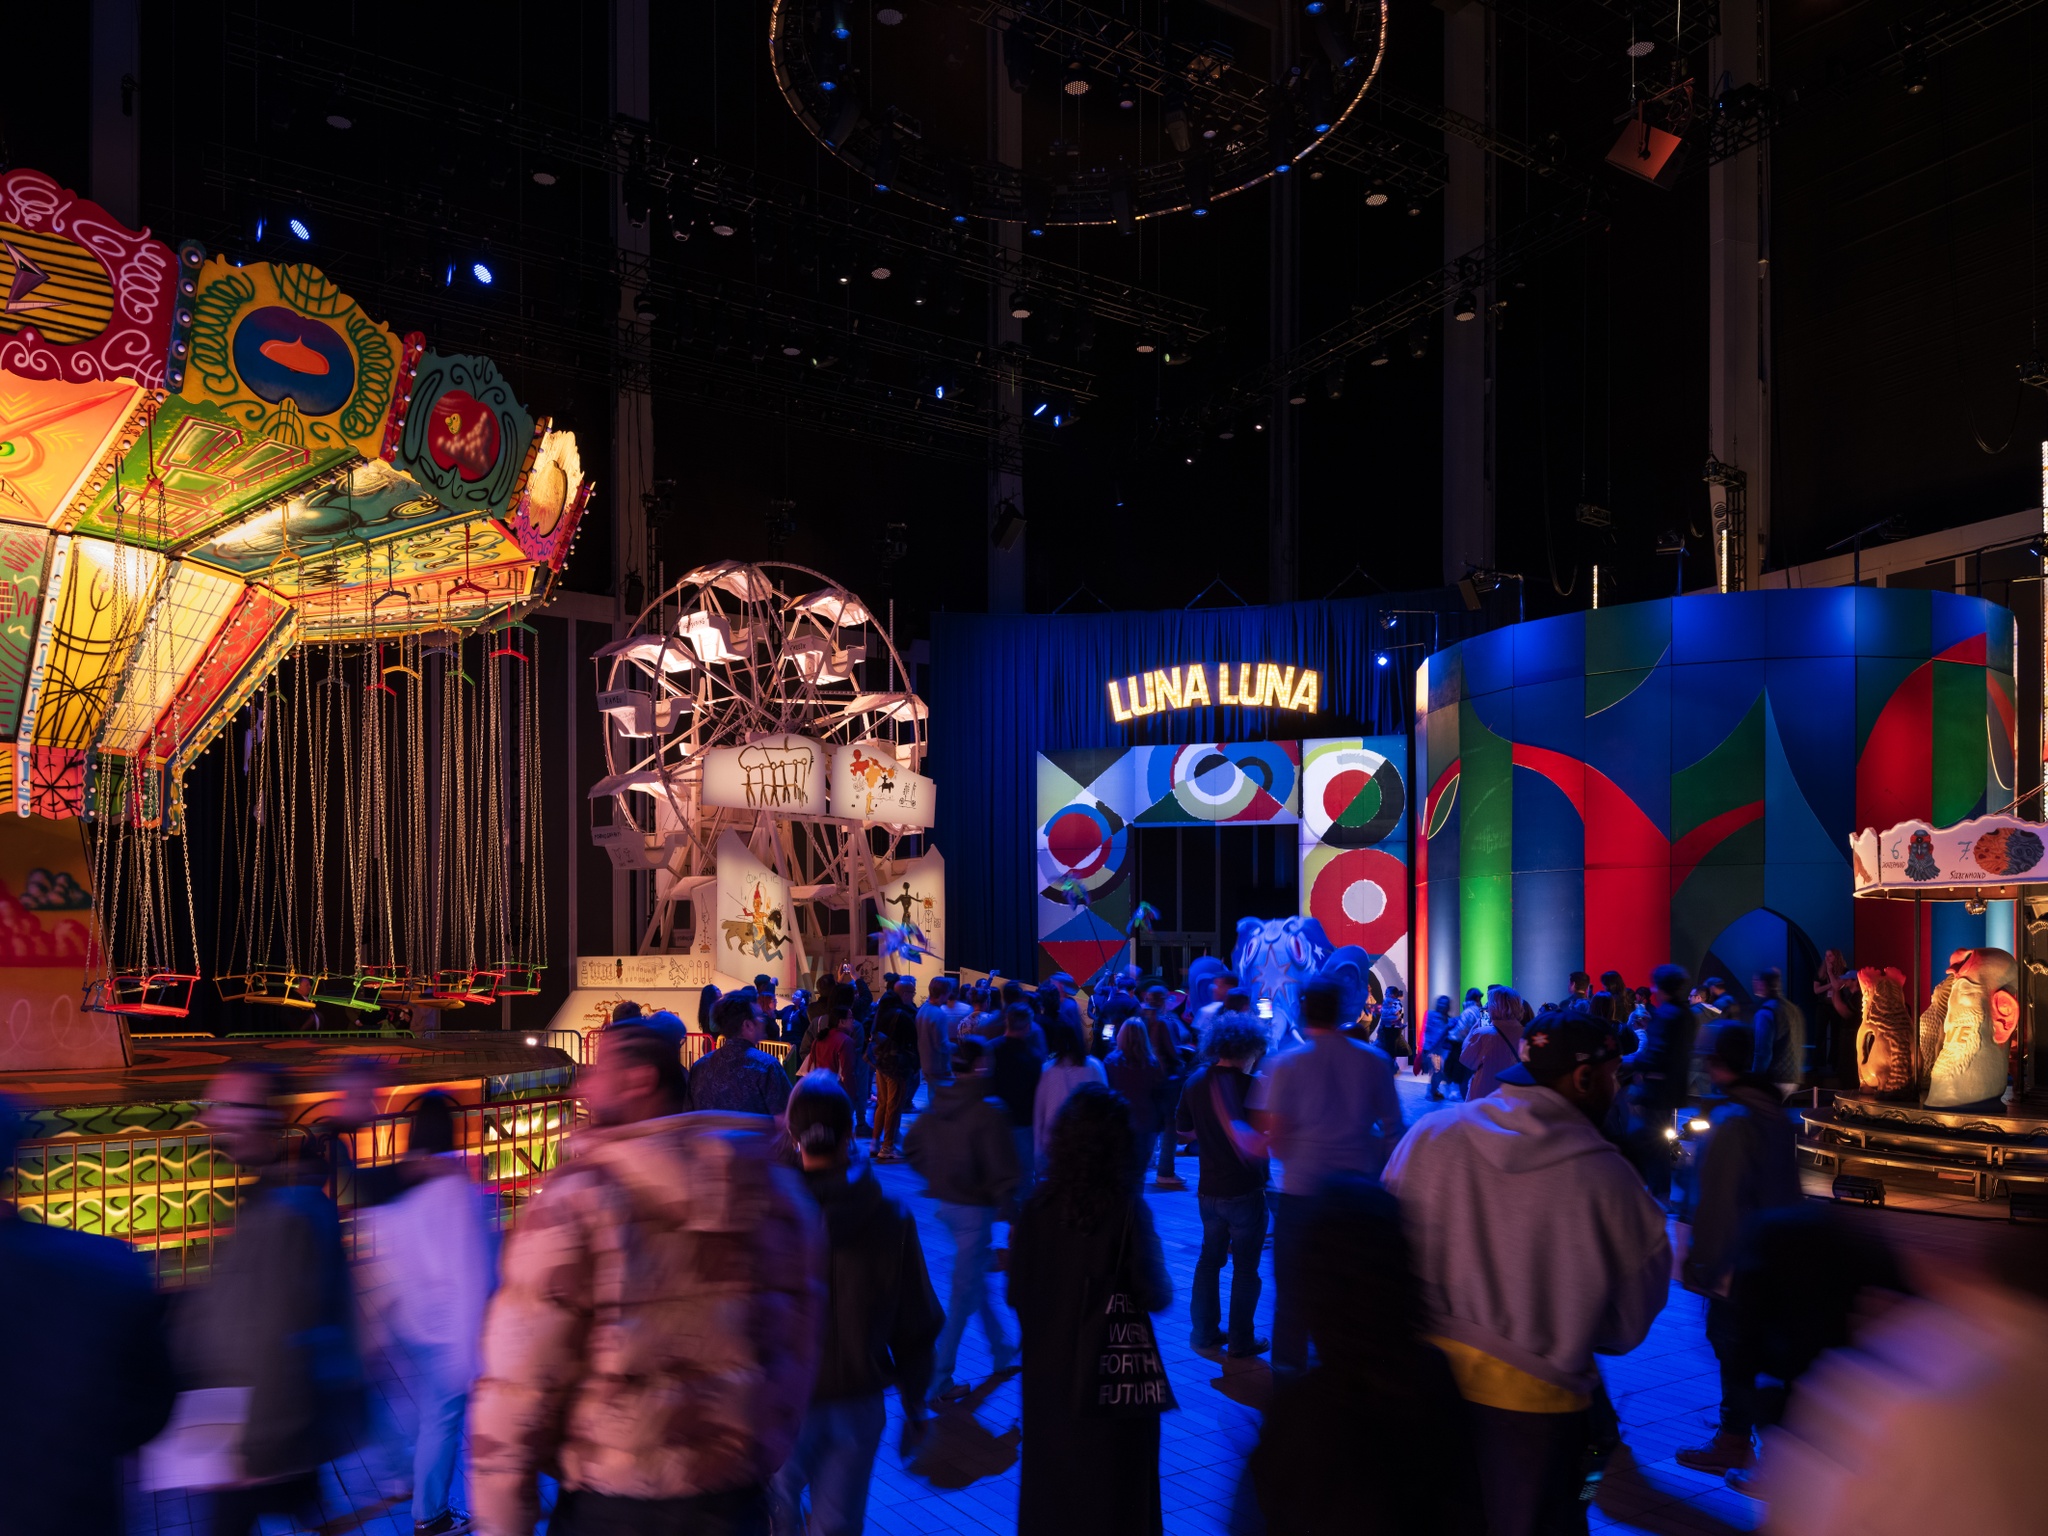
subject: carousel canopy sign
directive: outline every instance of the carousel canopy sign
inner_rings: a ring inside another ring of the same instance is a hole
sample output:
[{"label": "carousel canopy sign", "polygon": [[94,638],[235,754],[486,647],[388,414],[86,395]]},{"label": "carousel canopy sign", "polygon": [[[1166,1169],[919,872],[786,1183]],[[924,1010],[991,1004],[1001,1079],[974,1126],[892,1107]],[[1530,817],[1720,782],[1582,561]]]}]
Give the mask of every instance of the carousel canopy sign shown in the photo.
[{"label": "carousel canopy sign", "polygon": [[1922,821],[1907,821],[1885,830],[1868,829],[1850,837],[1857,897],[2006,900],[2016,897],[2019,886],[2048,883],[2048,864],[2043,864],[2048,827],[2005,815],[1990,815],[1940,829]]}]

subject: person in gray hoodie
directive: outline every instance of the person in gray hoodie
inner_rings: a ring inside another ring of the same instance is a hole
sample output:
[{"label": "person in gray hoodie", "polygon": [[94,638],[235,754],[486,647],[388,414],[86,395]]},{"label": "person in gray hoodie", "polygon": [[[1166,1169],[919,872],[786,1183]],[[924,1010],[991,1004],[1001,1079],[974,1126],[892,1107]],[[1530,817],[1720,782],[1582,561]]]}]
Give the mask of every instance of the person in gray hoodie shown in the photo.
[{"label": "person in gray hoodie", "polygon": [[1385,1170],[1384,1183],[1401,1201],[1429,1314],[1431,1339],[1444,1353],[1471,1412],[1474,1438],[1468,1462],[1478,1475],[1490,1536],[1544,1536],[1587,1529],[1580,1493],[1591,1400],[1600,1380],[1594,1355],[1625,1353],[1640,1344],[1668,1298],[1671,1256],[1662,1214],[1627,1161],[1598,1131],[1615,1093],[1619,1041],[1613,1024],[1587,1015],[1545,1011],[1524,1032],[1525,1060],[1501,1073],[1494,1093],[1422,1118],[1410,1129]]},{"label": "person in gray hoodie", "polygon": [[955,1248],[949,1303],[935,1349],[931,1395],[936,1398],[964,1397],[952,1379],[968,1318],[979,1315],[998,1376],[1008,1370],[1015,1357],[1015,1344],[1004,1335],[1001,1318],[987,1284],[994,1221],[1009,1214],[1021,1177],[1005,1104],[991,1096],[990,1057],[981,1039],[969,1037],[953,1045],[950,1078],[933,1087],[931,1106],[913,1122],[905,1141],[906,1156],[938,1202],[938,1213],[953,1238]]},{"label": "person in gray hoodie", "polygon": [[1720,1026],[1707,1067],[1717,1091],[1729,1100],[1714,1111],[1699,1168],[1699,1193],[1681,1278],[1687,1287],[1708,1297],[1706,1334],[1719,1362],[1722,1386],[1719,1428],[1709,1443],[1677,1451],[1679,1464],[1718,1476],[1753,1464],[1753,1437],[1758,1421],[1756,1382],[1760,1365],[1730,1296],[1731,1282],[1753,1221],[1760,1212],[1802,1204],[1796,1149],[1796,1127],[1785,1111],[1776,1082],[1751,1070],[1759,1046],[1757,1033],[1743,1023]]}]

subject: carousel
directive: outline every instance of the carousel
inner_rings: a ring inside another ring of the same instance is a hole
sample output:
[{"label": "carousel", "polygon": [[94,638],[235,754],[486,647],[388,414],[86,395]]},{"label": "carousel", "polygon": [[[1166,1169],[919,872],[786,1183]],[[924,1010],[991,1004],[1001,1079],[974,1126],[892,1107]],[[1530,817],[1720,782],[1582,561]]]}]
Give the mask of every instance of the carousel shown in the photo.
[{"label": "carousel", "polygon": [[[223,1062],[256,1053],[304,1082],[294,1117],[315,1115],[350,1056],[375,1055],[387,1112],[432,1085],[473,1106],[560,1093],[569,1058],[501,1034],[407,1038],[538,986],[548,949],[542,900],[537,608],[549,599],[591,495],[573,435],[525,407],[493,362],[391,330],[316,268],[164,244],[29,168],[0,174],[0,798],[12,813],[0,828],[0,1086],[34,1117],[20,1196],[44,1219],[175,1242],[219,1216],[196,1104]],[[559,1114],[490,1133],[537,1175],[565,1124]],[[226,1039],[194,1030],[199,1006],[246,1032]]]},{"label": "carousel", "polygon": [[[2048,828],[2000,813],[1941,828],[1914,820],[1851,838],[1857,899],[1911,902],[1913,941],[1907,967],[1863,966],[1854,975],[1861,1010],[1855,1050],[1856,1087],[1802,1113],[1801,1154],[1808,1165],[1832,1176],[1835,1196],[1882,1205],[1889,1190],[2006,1201],[2013,1212],[2048,1207],[2048,1093],[2039,1088],[2033,979],[2042,966],[2029,958],[2036,927],[2048,923]],[[1996,903],[2013,903],[2016,950],[1970,946],[1924,959],[1927,909],[1938,902],[1961,902],[1975,915]]]}]

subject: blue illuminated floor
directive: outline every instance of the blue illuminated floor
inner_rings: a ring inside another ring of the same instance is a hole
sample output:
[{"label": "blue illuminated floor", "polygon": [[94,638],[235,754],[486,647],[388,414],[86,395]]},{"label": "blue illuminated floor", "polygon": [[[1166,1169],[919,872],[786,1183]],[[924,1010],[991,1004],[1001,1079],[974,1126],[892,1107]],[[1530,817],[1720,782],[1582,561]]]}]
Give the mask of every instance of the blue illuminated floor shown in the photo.
[{"label": "blue illuminated floor", "polygon": [[[1754,1527],[1761,1509],[1710,1478],[1678,1468],[1672,1453],[1709,1436],[1719,1395],[1715,1361],[1703,1338],[1702,1302],[1674,1286],[1669,1304],[1644,1345],[1627,1357],[1602,1362],[1629,1447],[1615,1458],[1590,1522],[1594,1530],[1695,1535]],[[1166,1529],[1173,1536],[1229,1532],[1241,1467],[1258,1429],[1257,1403],[1267,1383],[1263,1361],[1229,1371],[1187,1349],[1186,1301],[1200,1237],[1193,1190],[1149,1195],[1177,1295],[1173,1309],[1159,1318],[1158,1332],[1181,1408],[1163,1421],[1161,1473]],[[869,1529],[887,1536],[918,1536],[930,1532],[1014,1532],[1021,1389],[1014,1378],[988,1386],[988,1348],[975,1322],[963,1342],[959,1376],[979,1388],[969,1406],[945,1410],[917,1463],[906,1469],[894,1450],[901,1420],[894,1398],[869,1506]],[[383,1483],[361,1455],[338,1462],[325,1475],[327,1535],[410,1536],[410,1504],[385,1499],[396,1484]],[[902,1164],[879,1167],[885,1186],[914,1209],[940,1300],[947,1294],[952,1244],[915,1176]],[[129,1529],[136,1536],[199,1536],[205,1529],[202,1497],[134,1495]],[[413,1422],[404,1378],[383,1384],[392,1415],[403,1426]],[[1429,1109],[1419,1082],[1403,1078],[1401,1092],[1411,1118]],[[1259,1311],[1260,1332],[1270,1333],[1270,1267]],[[265,1523],[265,1536],[281,1536],[293,1527],[282,1519]],[[1192,1186],[1195,1168],[1190,1158],[1181,1167]],[[1417,1475],[1429,1475],[1430,1457],[1422,1458]]]}]

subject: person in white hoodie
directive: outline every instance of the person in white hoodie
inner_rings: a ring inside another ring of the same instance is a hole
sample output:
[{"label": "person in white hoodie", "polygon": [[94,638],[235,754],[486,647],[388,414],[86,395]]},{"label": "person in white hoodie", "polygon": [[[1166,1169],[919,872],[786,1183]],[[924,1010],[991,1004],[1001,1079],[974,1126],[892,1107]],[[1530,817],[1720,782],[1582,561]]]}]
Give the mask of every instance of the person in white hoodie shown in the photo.
[{"label": "person in white hoodie", "polygon": [[1036,1160],[1042,1161],[1047,1155],[1052,1125],[1068,1096],[1085,1081],[1106,1085],[1106,1075],[1101,1061],[1090,1055],[1081,1032],[1062,1017],[1045,1026],[1049,1055],[1041,1071],[1033,1106],[1034,1151]]},{"label": "person in white hoodie", "polygon": [[399,1167],[403,1192],[391,1201],[359,1212],[362,1236],[356,1279],[364,1316],[409,1356],[413,1367],[411,1393],[418,1412],[412,1503],[415,1536],[455,1536],[470,1528],[469,1518],[452,1505],[453,1485],[467,1397],[480,1368],[481,1327],[497,1274],[497,1243],[480,1192],[469,1176],[464,1155],[456,1149],[454,1102],[445,1093],[429,1092],[413,1107],[408,1155]]},{"label": "person in white hoodie", "polygon": [[1619,1042],[1613,1024],[1587,1015],[1546,1011],[1528,1026],[1523,1062],[1501,1073],[1491,1094],[1420,1119],[1397,1147],[1383,1180],[1401,1201],[1429,1311],[1432,1341],[1444,1352],[1471,1412],[1474,1439],[1468,1462],[1479,1478],[1490,1536],[1544,1536],[1587,1529],[1580,1493],[1590,1405],[1599,1380],[1595,1354],[1623,1354],[1640,1344],[1668,1298],[1672,1258],[1662,1213],[1626,1159],[1598,1131],[1615,1095]]}]

